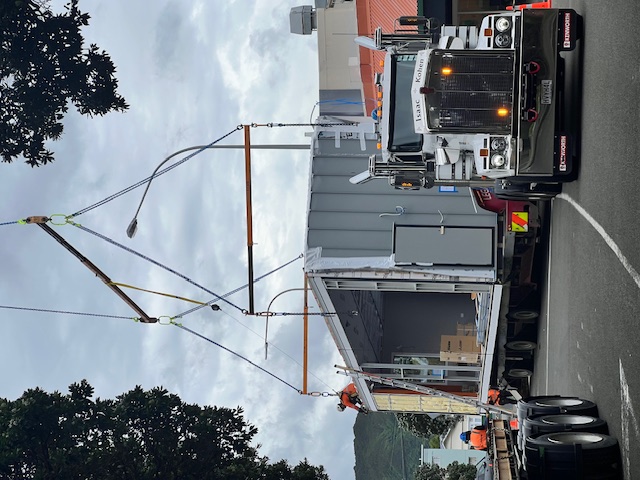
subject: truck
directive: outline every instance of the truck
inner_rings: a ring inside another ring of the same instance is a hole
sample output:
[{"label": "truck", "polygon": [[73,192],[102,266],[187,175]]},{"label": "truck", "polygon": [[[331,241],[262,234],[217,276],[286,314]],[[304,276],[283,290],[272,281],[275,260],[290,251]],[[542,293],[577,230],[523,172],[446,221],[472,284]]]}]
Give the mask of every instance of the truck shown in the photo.
[{"label": "truck", "polygon": [[579,148],[579,116],[566,64],[573,59],[582,30],[582,19],[573,9],[531,8],[516,9],[485,16],[480,26],[443,26],[437,29],[433,20],[420,17],[400,17],[394,33],[383,33],[379,27],[372,37],[358,37],[355,42],[367,48],[386,51],[383,72],[376,75],[378,106],[373,113],[378,122],[377,130],[379,153],[370,156],[368,170],[351,178],[354,184],[374,178],[387,178],[394,187],[402,189],[431,188],[438,185],[492,185],[498,197],[506,199],[528,199],[549,198],[561,191],[561,184],[576,179]]},{"label": "truck", "polygon": [[[374,112],[377,152],[368,156],[368,170],[349,178],[353,186],[369,185],[347,192],[341,181],[359,156],[345,147],[357,134],[338,125],[325,131],[318,129],[314,142],[305,272],[350,375],[368,411],[471,414],[486,411],[490,478],[619,478],[618,443],[608,436],[592,402],[573,397],[531,397],[528,388],[533,369],[540,304],[540,271],[544,262],[546,200],[560,191],[561,184],[575,178],[579,140],[575,125],[566,114],[565,55],[576,49],[582,19],[571,9],[523,9],[486,16],[479,28],[445,26],[435,33],[431,20],[407,17],[398,20],[399,26],[424,26],[384,35],[379,28],[373,36],[356,39],[361,46],[386,51],[383,74],[377,74],[378,107]],[[451,198],[451,208],[441,201],[446,192],[460,192],[468,187],[476,207],[494,213],[493,217],[460,213],[460,196]],[[519,400],[515,411],[485,404],[489,388],[508,389]],[[392,217],[392,256],[385,257],[378,238],[381,222]],[[457,306],[470,297],[475,301],[474,325],[456,324],[452,317],[465,317],[469,311]],[[371,179],[387,179],[394,190],[381,194]],[[434,189],[443,195],[421,196]],[[361,144],[366,143],[368,132],[358,137]],[[429,209],[425,201],[439,202]],[[344,147],[344,158],[336,152]]]},{"label": "truck", "polygon": [[[573,173],[573,164],[565,158],[562,169],[552,151],[559,138],[562,96],[557,79],[563,79],[561,52],[575,50],[579,20],[574,10],[536,9],[501,13],[484,17],[480,31],[473,27],[442,27],[434,33],[431,20],[406,17],[397,24],[424,24],[424,34],[419,29],[383,34],[379,28],[373,38],[359,37],[356,43],[386,52],[383,74],[376,74],[380,102],[373,119],[359,134],[355,125],[329,124],[336,119],[319,119],[314,145],[305,271],[323,312],[339,312],[327,322],[348,366],[436,387],[469,397],[486,400],[489,389],[504,382],[526,394],[533,371],[544,264],[546,199]],[[408,412],[437,408],[452,413],[471,413],[468,405],[430,403],[429,398],[395,398],[393,392],[374,388],[365,394],[365,405],[370,411],[391,410],[401,403]],[[369,169],[342,182],[345,172],[355,173],[354,167],[372,136],[377,148],[368,157]],[[365,310],[364,301],[370,301],[371,318],[347,318],[348,312]],[[558,29],[567,18],[567,45],[558,46]],[[421,323],[417,319],[427,311],[444,313]],[[542,88],[552,76],[552,89],[543,100]],[[389,179],[384,192],[377,179]],[[531,173],[546,164],[548,173]],[[437,107],[431,89],[439,90]],[[523,117],[521,104],[526,105],[529,117]],[[473,325],[456,325],[467,321],[473,315]],[[391,243],[383,236],[389,227]],[[431,82],[445,78],[436,88]],[[363,382],[358,390],[368,390]]]},{"label": "truck", "polygon": [[[478,293],[476,322],[481,368],[478,393],[484,397],[490,387],[504,381],[525,385],[532,373],[540,301],[539,272],[545,236],[544,222],[545,200],[557,195],[563,183],[576,178],[579,129],[569,114],[565,56],[575,52],[582,30],[582,19],[574,9],[516,8],[483,17],[480,26],[437,26],[435,20],[421,17],[399,17],[393,34],[384,33],[378,27],[372,37],[359,37],[354,41],[365,48],[386,51],[383,72],[374,76],[378,91],[378,107],[373,113],[378,152],[369,156],[368,170],[350,178],[351,184],[360,185],[374,179],[386,178],[395,189],[404,190],[469,188],[478,206],[497,214],[490,233],[477,228],[447,228],[442,223],[414,226],[429,232],[423,235],[399,234],[412,229],[394,226],[394,249],[399,250],[409,243],[424,242],[424,252],[409,261],[394,252],[395,258],[427,271],[446,265],[471,272],[491,263],[489,278],[472,280],[492,284],[491,290]],[[458,252],[446,260],[433,253],[456,243]],[[453,282],[459,273],[449,273]]]}]

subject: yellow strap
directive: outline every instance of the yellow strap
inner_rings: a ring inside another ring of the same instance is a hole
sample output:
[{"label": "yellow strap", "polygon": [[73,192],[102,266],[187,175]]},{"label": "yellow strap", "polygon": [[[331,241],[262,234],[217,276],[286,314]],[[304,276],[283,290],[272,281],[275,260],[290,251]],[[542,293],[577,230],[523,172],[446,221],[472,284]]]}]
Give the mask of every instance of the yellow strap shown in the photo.
[{"label": "yellow strap", "polygon": [[164,296],[177,299],[182,300],[201,305],[207,305],[207,303],[171,294],[160,292],[145,289],[126,284],[116,282],[112,282],[109,284],[113,285],[145,292]]}]

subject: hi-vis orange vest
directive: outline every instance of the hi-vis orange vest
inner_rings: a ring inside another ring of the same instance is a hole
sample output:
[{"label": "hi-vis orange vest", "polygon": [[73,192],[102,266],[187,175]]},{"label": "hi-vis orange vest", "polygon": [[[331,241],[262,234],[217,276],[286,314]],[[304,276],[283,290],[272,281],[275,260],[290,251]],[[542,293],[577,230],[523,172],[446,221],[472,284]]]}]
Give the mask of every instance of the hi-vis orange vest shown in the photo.
[{"label": "hi-vis orange vest", "polygon": [[480,430],[475,428],[471,432],[469,442],[469,444],[477,450],[487,450],[487,434],[485,429]]}]

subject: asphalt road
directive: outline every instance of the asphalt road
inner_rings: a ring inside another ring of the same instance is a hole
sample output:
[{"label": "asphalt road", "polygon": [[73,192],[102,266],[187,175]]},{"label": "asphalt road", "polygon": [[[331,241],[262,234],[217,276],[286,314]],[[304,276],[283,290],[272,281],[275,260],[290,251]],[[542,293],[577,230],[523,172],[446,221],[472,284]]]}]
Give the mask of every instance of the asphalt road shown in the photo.
[{"label": "asphalt road", "polygon": [[640,206],[638,183],[640,176],[640,9],[636,0],[555,0],[554,7],[570,6],[583,15],[585,36],[582,41],[582,58],[571,67],[571,74],[583,80],[574,93],[582,96],[582,156],[578,180],[564,187],[563,194],[553,201],[551,217],[551,238],[545,300],[539,331],[539,347],[536,357],[536,370],[532,383],[532,394],[561,394],[574,395],[597,401],[601,415],[609,424],[611,432],[621,443],[625,479],[640,478],[640,230],[635,222]]}]

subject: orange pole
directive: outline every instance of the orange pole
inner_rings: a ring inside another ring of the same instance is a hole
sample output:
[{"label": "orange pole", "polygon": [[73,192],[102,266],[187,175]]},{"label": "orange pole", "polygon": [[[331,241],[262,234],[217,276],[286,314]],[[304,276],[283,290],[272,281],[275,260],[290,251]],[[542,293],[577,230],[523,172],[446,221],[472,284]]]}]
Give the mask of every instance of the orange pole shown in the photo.
[{"label": "orange pole", "polygon": [[308,360],[308,279],[306,273],[304,276],[304,286],[303,329],[303,377],[302,394],[307,394]]},{"label": "orange pole", "polygon": [[251,183],[251,159],[250,128],[249,124],[243,126],[244,132],[245,169],[246,189],[246,208],[247,230],[248,264],[248,281],[249,303],[249,314],[253,315],[255,313],[254,304],[254,295],[253,250],[252,223],[252,206]]}]

